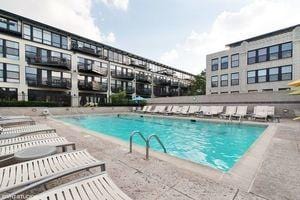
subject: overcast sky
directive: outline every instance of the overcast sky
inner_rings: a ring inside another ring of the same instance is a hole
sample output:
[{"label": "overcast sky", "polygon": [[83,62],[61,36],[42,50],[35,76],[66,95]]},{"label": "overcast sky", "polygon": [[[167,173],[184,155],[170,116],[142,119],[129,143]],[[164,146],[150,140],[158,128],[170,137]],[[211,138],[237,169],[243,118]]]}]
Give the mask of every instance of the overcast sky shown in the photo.
[{"label": "overcast sky", "polygon": [[189,0],[1,0],[1,8],[48,24],[125,50],[196,74],[205,68],[205,60],[206,54],[225,49],[225,44],[261,34],[300,23],[300,0],[294,0]]}]

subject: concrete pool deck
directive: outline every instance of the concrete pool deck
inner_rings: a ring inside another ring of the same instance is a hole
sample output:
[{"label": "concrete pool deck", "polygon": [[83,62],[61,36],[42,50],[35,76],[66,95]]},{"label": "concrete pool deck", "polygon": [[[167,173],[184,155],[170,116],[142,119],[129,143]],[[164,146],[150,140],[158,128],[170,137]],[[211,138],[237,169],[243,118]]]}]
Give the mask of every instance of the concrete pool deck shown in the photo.
[{"label": "concrete pool deck", "polygon": [[[300,199],[300,149],[300,123],[288,120],[284,120],[279,124],[271,124],[277,127],[270,130],[270,134],[263,134],[264,140],[259,139],[255,145],[254,143],[255,148],[251,148],[247,154],[256,155],[259,157],[251,157],[247,156],[245,160],[241,159],[238,163],[227,175],[207,167],[189,168],[182,165],[194,165],[189,162],[184,161],[176,165],[173,161],[154,157],[152,152],[148,161],[144,159],[144,154],[138,150],[131,154],[128,153],[128,144],[125,146],[121,143],[112,142],[107,138],[100,137],[88,131],[79,128],[75,126],[71,126],[57,120],[37,118],[39,122],[47,124],[57,129],[58,134],[77,144],[77,149],[87,149],[93,156],[106,162],[107,164],[107,171],[117,185],[127,194],[134,199],[224,199]],[[215,176],[204,176],[212,171],[215,172]],[[265,143],[258,143],[261,141],[269,141],[269,145]],[[243,166],[236,172],[239,166]]]}]

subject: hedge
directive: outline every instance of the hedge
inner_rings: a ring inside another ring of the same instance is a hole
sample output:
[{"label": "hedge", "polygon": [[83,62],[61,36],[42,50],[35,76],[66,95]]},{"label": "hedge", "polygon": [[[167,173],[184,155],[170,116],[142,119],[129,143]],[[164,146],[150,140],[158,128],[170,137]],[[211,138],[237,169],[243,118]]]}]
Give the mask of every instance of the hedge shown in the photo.
[{"label": "hedge", "polygon": [[136,101],[129,100],[131,101],[127,101],[115,103],[99,103],[98,106],[142,106],[146,105],[146,101],[134,102]]},{"label": "hedge", "polygon": [[36,101],[0,101],[0,107],[58,107],[59,105],[58,103],[52,102]]}]

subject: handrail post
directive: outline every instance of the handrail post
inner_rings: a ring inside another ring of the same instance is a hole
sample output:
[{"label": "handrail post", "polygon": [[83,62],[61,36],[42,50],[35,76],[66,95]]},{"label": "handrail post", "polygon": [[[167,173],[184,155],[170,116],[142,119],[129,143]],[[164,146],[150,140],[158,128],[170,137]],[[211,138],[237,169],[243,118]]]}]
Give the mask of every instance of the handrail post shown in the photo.
[{"label": "handrail post", "polygon": [[133,131],[130,136],[130,142],[129,153],[132,153],[132,146],[133,140],[133,136],[137,134],[143,139],[145,143],[147,143],[146,139],[140,131]]}]

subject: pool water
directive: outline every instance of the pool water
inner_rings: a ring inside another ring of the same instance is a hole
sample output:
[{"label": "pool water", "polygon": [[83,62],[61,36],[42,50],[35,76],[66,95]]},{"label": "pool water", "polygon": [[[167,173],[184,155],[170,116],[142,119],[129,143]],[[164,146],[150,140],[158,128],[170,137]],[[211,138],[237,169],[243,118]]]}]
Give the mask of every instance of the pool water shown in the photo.
[{"label": "pool water", "polygon": [[[134,131],[138,130],[146,136],[153,134],[157,134],[165,146],[168,154],[197,163],[203,164],[225,172],[231,169],[235,163],[239,160],[251,145],[267,127],[265,126],[226,123],[208,122],[200,121],[193,122],[187,119],[180,119],[157,117],[143,117],[136,115],[91,115],[87,116],[58,117],[59,120],[97,132],[118,138],[129,143],[130,134]],[[152,140],[150,144],[152,149],[158,151],[163,151],[161,147],[156,140]],[[145,146],[145,142],[136,136],[133,141],[139,145]]]}]

